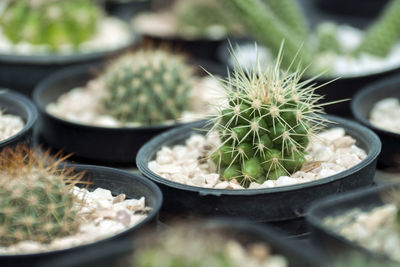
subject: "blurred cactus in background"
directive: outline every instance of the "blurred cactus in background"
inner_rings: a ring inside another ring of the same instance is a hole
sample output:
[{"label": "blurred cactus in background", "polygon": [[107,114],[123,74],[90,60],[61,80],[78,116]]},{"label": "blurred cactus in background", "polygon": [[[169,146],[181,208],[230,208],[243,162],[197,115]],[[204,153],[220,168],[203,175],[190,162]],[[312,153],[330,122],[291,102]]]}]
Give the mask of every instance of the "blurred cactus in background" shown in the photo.
[{"label": "blurred cactus in background", "polygon": [[10,0],[0,17],[0,24],[5,35],[12,43],[26,42],[38,45],[48,45],[52,51],[59,50],[62,45],[68,44],[75,47],[89,39],[96,33],[97,23],[102,14],[100,7],[91,0]]}]

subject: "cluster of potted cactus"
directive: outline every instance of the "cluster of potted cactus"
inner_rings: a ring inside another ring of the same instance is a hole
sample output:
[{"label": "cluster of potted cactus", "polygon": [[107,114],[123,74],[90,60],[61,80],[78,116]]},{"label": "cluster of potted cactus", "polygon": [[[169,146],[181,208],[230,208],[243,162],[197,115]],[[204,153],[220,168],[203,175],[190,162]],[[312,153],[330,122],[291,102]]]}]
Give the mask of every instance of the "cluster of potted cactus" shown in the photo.
[{"label": "cluster of potted cactus", "polygon": [[[398,165],[396,147],[397,133],[376,127],[368,120],[376,101],[397,96],[398,79],[372,84],[351,102],[353,114],[365,127],[352,120],[333,116],[328,112],[348,99],[328,100],[323,88],[336,84],[330,79],[336,75],[320,59],[332,54],[357,57],[367,53],[380,57],[388,56],[399,39],[398,23],[399,0],[393,0],[374,24],[367,30],[359,46],[344,50],[335,24],[321,24],[313,33],[296,0],[256,0],[176,0],[167,14],[174,24],[173,35],[193,45],[195,41],[215,39],[220,41],[237,34],[250,34],[271,51],[274,61],[264,61],[257,55],[253,64],[243,66],[234,47],[228,50],[234,63],[229,69],[207,60],[180,52],[170,46],[144,44],[133,47],[136,39],[127,28],[129,23],[107,16],[100,2],[88,0],[10,0],[0,3],[0,85],[12,88],[0,90],[0,266],[171,266],[352,266],[370,259],[379,264],[397,264],[397,253],[385,253],[400,249],[398,233],[399,202],[388,200],[394,186],[378,188],[372,187],[381,146],[377,133],[384,143],[379,165]],[[19,75],[15,82],[28,82],[28,87],[2,82],[1,65]],[[33,90],[32,101],[10,89],[26,92]],[[297,236],[307,240],[309,248],[303,250]],[[49,75],[55,65],[67,68]],[[351,218],[347,229],[342,227],[346,219]],[[103,38],[111,43],[96,43]],[[389,224],[393,233],[384,231]],[[380,250],[373,250],[380,241]]]}]

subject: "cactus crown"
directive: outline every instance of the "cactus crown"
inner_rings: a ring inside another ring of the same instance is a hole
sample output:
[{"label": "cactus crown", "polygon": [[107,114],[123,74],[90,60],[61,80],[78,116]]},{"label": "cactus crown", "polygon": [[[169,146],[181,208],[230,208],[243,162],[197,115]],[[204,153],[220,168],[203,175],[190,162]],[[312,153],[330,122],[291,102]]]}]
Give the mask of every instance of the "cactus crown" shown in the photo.
[{"label": "cactus crown", "polygon": [[78,229],[80,222],[77,213],[81,202],[70,192],[71,188],[80,181],[83,174],[73,174],[71,169],[59,169],[58,166],[65,158],[57,159],[50,157],[48,153],[44,155],[36,155],[34,151],[21,146],[13,150],[6,147],[0,154],[0,167],[1,171],[0,182],[0,195],[2,196],[0,202],[0,246],[9,246],[21,241],[28,240],[48,243],[56,238],[74,234]]},{"label": "cactus crown", "polygon": [[211,132],[217,132],[223,144],[211,154],[211,159],[217,164],[220,174],[227,180],[235,179],[245,186],[254,181],[262,183],[267,179],[276,179],[281,176],[288,175],[300,169],[305,161],[305,151],[310,137],[320,130],[327,120],[321,116],[323,109],[321,105],[317,103],[322,97],[315,93],[316,88],[311,83],[314,78],[304,81],[299,81],[303,72],[292,72],[280,70],[280,62],[282,55],[282,46],[275,65],[263,69],[259,61],[255,67],[249,70],[241,68],[237,61],[233,75],[227,78],[223,83],[229,103],[228,107],[224,106],[219,108],[220,112],[213,121]]},{"label": "cactus crown", "polygon": [[16,1],[12,1],[8,4],[0,17],[0,24],[5,35],[12,43],[26,42],[37,45],[45,45],[49,46],[51,50],[55,51],[59,50],[61,45],[68,44],[72,45],[76,48],[80,44],[89,39],[95,34],[97,27],[97,22],[101,16],[101,11],[99,7],[91,1],[85,0],[20,0]]},{"label": "cactus crown", "polygon": [[191,88],[195,78],[193,69],[185,63],[184,57],[169,52],[163,49],[142,49],[133,53],[123,56],[115,61],[106,71],[104,75],[107,91],[107,95],[104,100],[104,108],[112,115],[123,122],[136,122],[148,125],[160,123],[165,121],[178,119],[182,112],[188,108]]}]

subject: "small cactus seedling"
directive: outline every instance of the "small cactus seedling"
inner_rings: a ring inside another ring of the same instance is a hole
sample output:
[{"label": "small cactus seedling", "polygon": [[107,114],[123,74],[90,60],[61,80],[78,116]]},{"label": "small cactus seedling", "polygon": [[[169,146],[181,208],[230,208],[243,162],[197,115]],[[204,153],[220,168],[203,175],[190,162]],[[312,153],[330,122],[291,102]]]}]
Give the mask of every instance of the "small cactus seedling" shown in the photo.
[{"label": "small cactus seedling", "polygon": [[0,182],[0,246],[9,246],[21,241],[29,240],[44,243],[50,243],[53,239],[76,233],[78,229],[80,222],[79,218],[77,214],[80,201],[70,192],[71,187],[80,181],[82,174],[73,174],[71,169],[60,169],[56,167],[64,159],[56,160],[47,154],[39,156],[33,151],[25,147],[19,147],[14,150],[6,148],[0,154],[0,167],[1,171]]},{"label": "small cactus seedling", "polygon": [[155,124],[170,120],[176,120],[189,105],[190,93],[195,77],[192,68],[186,64],[183,57],[160,49],[155,50],[147,49],[142,49],[131,54],[126,55],[116,60],[106,71],[104,75],[106,87],[108,92],[104,102],[104,106],[107,112],[123,122],[136,122],[147,125]]},{"label": "small cactus seedling", "polygon": [[220,107],[220,113],[214,120],[211,132],[217,131],[223,144],[211,154],[211,158],[217,165],[220,173],[225,180],[235,179],[243,185],[248,186],[251,181],[262,183],[267,179],[276,179],[281,176],[289,175],[300,169],[305,161],[306,149],[310,136],[321,129],[326,121],[322,115],[323,109],[317,102],[322,98],[314,92],[316,88],[311,84],[312,80],[300,81],[302,72],[280,71],[281,50],[275,65],[266,68],[262,67],[259,61],[253,69],[247,70],[242,69],[237,61],[233,75],[227,78],[223,83],[230,106]]},{"label": "small cactus seedling", "polygon": [[10,0],[0,18],[0,24],[6,37],[13,43],[26,42],[37,45],[48,45],[52,51],[58,50],[62,44],[70,44],[76,47],[83,42],[89,39],[95,34],[97,27],[97,23],[101,15],[101,11],[99,7],[90,0]]}]

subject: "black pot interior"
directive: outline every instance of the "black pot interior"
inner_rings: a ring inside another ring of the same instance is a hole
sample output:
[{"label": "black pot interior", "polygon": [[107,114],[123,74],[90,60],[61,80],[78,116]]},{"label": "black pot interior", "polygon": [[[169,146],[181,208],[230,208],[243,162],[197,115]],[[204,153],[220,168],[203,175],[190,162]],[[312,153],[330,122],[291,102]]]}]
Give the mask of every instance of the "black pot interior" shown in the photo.
[{"label": "black pot interior", "polygon": [[21,100],[19,96],[17,96],[13,93],[10,93],[6,91],[4,93],[0,91],[0,109],[6,113],[7,114],[17,115],[18,116],[22,118],[25,123],[27,123],[33,116],[32,112],[28,109],[34,107],[29,107]]},{"label": "black pot interior", "polygon": [[371,111],[375,103],[386,98],[390,97],[394,97],[400,99],[400,89],[399,91],[400,84],[400,80],[398,76],[393,77],[371,85],[362,91],[354,98],[352,106],[353,112],[357,116],[364,119],[364,120],[368,120]]}]

